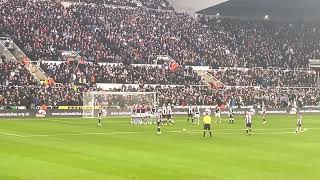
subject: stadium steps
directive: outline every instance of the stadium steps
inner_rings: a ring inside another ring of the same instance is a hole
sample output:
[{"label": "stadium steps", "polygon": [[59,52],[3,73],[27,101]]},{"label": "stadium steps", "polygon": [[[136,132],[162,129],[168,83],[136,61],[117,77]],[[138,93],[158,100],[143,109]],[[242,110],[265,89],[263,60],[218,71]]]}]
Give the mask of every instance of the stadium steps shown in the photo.
[{"label": "stadium steps", "polygon": [[214,89],[219,89],[224,87],[225,85],[217,79],[207,71],[202,70],[198,70],[200,71],[197,71],[198,75],[201,76],[202,80],[209,86]]},{"label": "stadium steps", "polygon": [[[46,81],[51,78],[37,65],[37,62],[32,62],[14,42],[9,38],[5,37],[1,37],[0,39],[0,43],[5,47],[3,50],[5,53],[6,57],[10,57],[10,59],[19,61],[25,63],[25,66],[35,78],[36,79],[40,81]],[[27,59],[27,63],[26,61]]]}]

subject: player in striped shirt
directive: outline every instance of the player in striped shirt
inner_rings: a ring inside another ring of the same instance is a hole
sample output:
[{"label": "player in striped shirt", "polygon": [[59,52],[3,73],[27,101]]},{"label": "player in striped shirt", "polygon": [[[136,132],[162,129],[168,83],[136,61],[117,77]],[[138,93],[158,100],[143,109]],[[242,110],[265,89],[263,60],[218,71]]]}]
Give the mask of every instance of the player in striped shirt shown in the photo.
[{"label": "player in striped shirt", "polygon": [[162,123],[165,125],[167,125],[167,107],[164,105],[163,104],[162,111]]},{"label": "player in striped shirt", "polygon": [[298,118],[297,122],[296,133],[298,133],[302,132],[302,116],[301,112],[296,113],[298,114]]},{"label": "player in striped shirt", "polygon": [[254,114],[250,111],[249,113],[248,111],[245,117],[245,119],[246,131],[247,135],[251,136],[252,126],[252,114]]},{"label": "player in striped shirt", "polygon": [[135,124],[136,122],[136,107],[134,104],[131,108],[131,124]]},{"label": "player in striped shirt", "polygon": [[189,104],[188,111],[188,116],[187,121],[190,122],[190,119],[193,124],[193,107],[190,105]]},{"label": "player in striped shirt", "polygon": [[160,108],[156,114],[157,122],[157,134],[161,134],[161,126],[163,119],[163,113],[161,109]]},{"label": "player in striped shirt", "polygon": [[98,119],[98,126],[102,126],[101,120],[102,118],[103,109],[101,103],[99,106]]},{"label": "player in striped shirt", "polygon": [[234,124],[234,114],[232,106],[230,106],[229,109],[229,124]]},{"label": "player in striped shirt", "polygon": [[168,104],[167,109],[167,120],[170,126],[171,125],[175,123],[173,119],[173,113],[172,108],[170,104]]},{"label": "player in striped shirt", "polygon": [[199,106],[197,106],[195,107],[194,116],[194,124],[200,125],[200,110]]}]

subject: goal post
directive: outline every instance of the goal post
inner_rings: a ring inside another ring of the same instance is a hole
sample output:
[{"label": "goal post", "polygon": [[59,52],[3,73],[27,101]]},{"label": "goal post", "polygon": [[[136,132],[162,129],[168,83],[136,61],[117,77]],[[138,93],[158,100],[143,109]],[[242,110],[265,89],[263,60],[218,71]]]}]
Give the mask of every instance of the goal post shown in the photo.
[{"label": "goal post", "polygon": [[119,92],[97,91],[92,91],[88,92],[83,92],[83,118],[93,118],[98,117],[98,114],[101,107],[104,115],[113,116],[130,116],[132,106],[137,105],[149,105],[154,106],[157,104],[157,100],[156,92]]}]

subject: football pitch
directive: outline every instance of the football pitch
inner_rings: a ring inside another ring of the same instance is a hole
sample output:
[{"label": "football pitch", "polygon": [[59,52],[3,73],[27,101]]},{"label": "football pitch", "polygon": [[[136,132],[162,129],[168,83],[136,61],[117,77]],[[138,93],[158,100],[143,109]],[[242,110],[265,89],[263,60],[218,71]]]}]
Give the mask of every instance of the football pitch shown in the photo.
[{"label": "football pitch", "polygon": [[162,126],[162,135],[156,135],[156,125],[129,125],[129,118],[109,118],[103,119],[103,127],[98,127],[94,119],[69,118],[51,119],[0,119],[0,180],[124,180],[128,179],[141,180],[166,180],[170,179],[195,180],[317,180],[320,176],[320,116],[310,115],[304,115],[303,120],[304,133],[296,134],[295,131],[297,116],[268,116],[266,125],[262,124],[261,116],[254,116],[252,136],[245,136],[243,117],[237,116],[235,124],[231,125],[227,123],[227,116],[223,117],[223,124],[213,124],[214,138],[202,138],[202,126],[188,124],[184,116],[175,117],[176,124],[172,126]]}]

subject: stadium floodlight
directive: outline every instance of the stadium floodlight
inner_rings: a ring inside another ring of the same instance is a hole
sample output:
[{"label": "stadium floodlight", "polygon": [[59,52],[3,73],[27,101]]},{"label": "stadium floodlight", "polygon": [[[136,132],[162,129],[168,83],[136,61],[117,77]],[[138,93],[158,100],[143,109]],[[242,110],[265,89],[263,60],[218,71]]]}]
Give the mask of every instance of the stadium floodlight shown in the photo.
[{"label": "stadium floodlight", "polygon": [[110,116],[116,115],[129,116],[131,108],[135,105],[143,105],[156,106],[156,92],[119,92],[97,91],[92,91],[88,92],[83,92],[83,118],[93,118],[98,117],[98,113],[101,105],[104,116],[105,115]]},{"label": "stadium floodlight", "polygon": [[264,18],[264,20],[269,20],[269,15],[265,15]]}]

